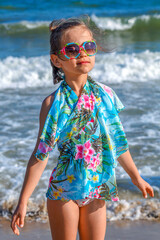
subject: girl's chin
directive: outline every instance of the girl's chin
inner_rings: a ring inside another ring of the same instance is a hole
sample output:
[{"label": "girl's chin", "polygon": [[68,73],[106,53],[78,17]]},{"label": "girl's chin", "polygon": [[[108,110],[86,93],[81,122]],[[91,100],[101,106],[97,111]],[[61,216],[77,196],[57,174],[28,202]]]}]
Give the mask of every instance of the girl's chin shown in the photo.
[{"label": "girl's chin", "polygon": [[82,72],[86,73],[92,70],[94,68],[90,66],[90,67],[86,65],[88,64],[84,65],[86,64],[80,66],[79,65],[77,69]]}]

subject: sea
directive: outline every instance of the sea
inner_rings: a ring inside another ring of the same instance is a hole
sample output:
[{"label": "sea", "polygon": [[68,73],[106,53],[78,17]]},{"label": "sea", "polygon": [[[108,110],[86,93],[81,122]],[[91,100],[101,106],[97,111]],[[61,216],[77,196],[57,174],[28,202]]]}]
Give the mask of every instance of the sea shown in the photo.
[{"label": "sea", "polygon": [[[137,0],[133,1],[123,0],[89,0],[85,1],[71,0],[66,1],[42,0],[25,0],[21,1],[1,0],[0,5],[0,215],[5,218],[9,218],[15,209],[22,186],[27,164],[35,145],[39,126],[39,114],[42,101],[58,87],[53,82],[49,53],[49,24],[53,19],[90,16],[91,28],[101,45],[110,51],[97,51],[95,66],[89,74],[94,80],[104,83],[114,90],[126,108],[119,115],[124,127],[128,141],[131,155],[142,178],[154,188],[154,198],[149,197],[145,200],[142,193],[132,182],[129,176],[118,162],[116,170],[117,183],[120,200],[119,202],[106,202],[107,221],[127,220],[134,221],[141,219],[154,220],[160,220],[160,0]],[[57,146],[50,156],[48,163],[38,184],[28,202],[27,214],[28,220],[47,221],[46,199],[45,194],[47,190],[49,178],[53,168],[56,166],[59,154]]]}]

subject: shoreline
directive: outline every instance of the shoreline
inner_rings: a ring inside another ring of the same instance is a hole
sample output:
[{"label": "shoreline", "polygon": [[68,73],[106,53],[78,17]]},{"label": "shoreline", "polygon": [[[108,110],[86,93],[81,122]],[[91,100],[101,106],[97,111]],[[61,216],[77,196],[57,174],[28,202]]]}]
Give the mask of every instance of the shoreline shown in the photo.
[{"label": "shoreline", "polygon": [[[122,220],[120,221],[115,221],[113,222],[107,221],[107,226],[105,238],[104,240],[142,240],[158,239],[160,235],[160,222],[158,221],[150,221],[142,220],[132,221]],[[18,240],[16,239],[25,240],[37,240],[35,239],[44,240],[51,240],[51,235],[49,225],[49,223],[35,222],[37,221],[28,222],[26,221],[24,225],[23,229],[20,230],[20,235],[18,236],[13,234],[13,233],[10,227],[10,220],[5,219],[1,217],[0,220],[0,233],[1,239],[6,240]],[[77,232],[77,236],[76,240],[81,240],[79,239],[79,235]]]}]

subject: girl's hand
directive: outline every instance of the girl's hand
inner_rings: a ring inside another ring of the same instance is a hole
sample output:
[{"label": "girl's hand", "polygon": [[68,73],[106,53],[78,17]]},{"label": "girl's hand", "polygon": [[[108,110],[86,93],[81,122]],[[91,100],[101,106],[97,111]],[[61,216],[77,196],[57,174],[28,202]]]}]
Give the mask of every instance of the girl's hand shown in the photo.
[{"label": "girl's hand", "polygon": [[147,193],[152,197],[154,197],[154,192],[152,187],[144,180],[140,177],[141,178],[139,178],[135,180],[131,179],[133,184],[135,185],[142,191],[144,199],[145,198],[147,198]]},{"label": "girl's hand", "polygon": [[19,229],[18,230],[17,226],[22,228],[24,225],[24,219],[26,214],[27,204],[18,204],[16,209],[12,217],[11,226],[12,229],[15,234],[18,235],[20,234]]}]

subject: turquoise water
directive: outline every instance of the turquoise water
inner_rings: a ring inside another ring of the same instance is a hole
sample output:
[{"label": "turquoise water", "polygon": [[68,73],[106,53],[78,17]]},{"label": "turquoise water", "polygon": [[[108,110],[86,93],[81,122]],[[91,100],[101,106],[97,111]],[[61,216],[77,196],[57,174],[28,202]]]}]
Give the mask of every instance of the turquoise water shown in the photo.
[{"label": "turquoise water", "polygon": [[[24,175],[27,162],[34,147],[38,131],[38,120],[41,103],[45,97],[54,91],[55,87],[52,83],[52,72],[49,61],[49,33],[48,26],[51,21],[58,18],[77,17],[83,14],[87,14],[91,17],[92,25],[92,30],[99,29],[101,33],[97,37],[103,47],[116,48],[113,53],[98,52],[96,56],[96,64],[90,74],[95,80],[106,84],[114,89],[126,108],[120,116],[124,126],[133,158],[142,177],[154,187],[155,193],[155,200],[153,205],[159,208],[160,186],[160,97],[160,1],[106,1],[102,0],[96,1],[55,1],[47,0],[35,1],[0,1],[0,114],[0,163],[0,210],[0,214],[10,211],[10,206],[14,206],[14,201],[18,198]],[[117,168],[117,181],[119,188],[120,199],[127,201],[128,211],[132,213],[132,207],[129,202],[131,199],[143,201],[141,192],[131,182],[129,177],[119,164]],[[49,177],[58,157],[57,148],[52,155],[39,183],[31,199],[32,204],[36,202],[37,209],[44,200]],[[135,212],[139,211],[138,204],[135,200]],[[123,218],[120,212],[114,220]],[[141,218],[142,214],[138,213],[137,218]],[[130,219],[134,220],[135,216],[130,215]]]},{"label": "turquoise water", "polygon": [[37,1],[31,0],[33,1],[0,1],[0,58],[4,58],[8,56],[39,56],[48,54],[49,52],[48,40],[49,36],[48,25],[53,19],[70,17],[74,16],[76,17],[83,14],[87,14],[92,17],[92,21],[100,28],[104,30],[104,44],[110,40],[118,49],[118,51],[130,51],[128,52],[143,51],[147,49],[154,51],[160,50],[159,34],[160,26],[160,5],[159,1],[126,1],[106,1],[102,0],[98,1],[94,1],[90,0],[86,1],[75,1],[71,0],[67,1],[47,1],[45,0]]}]

